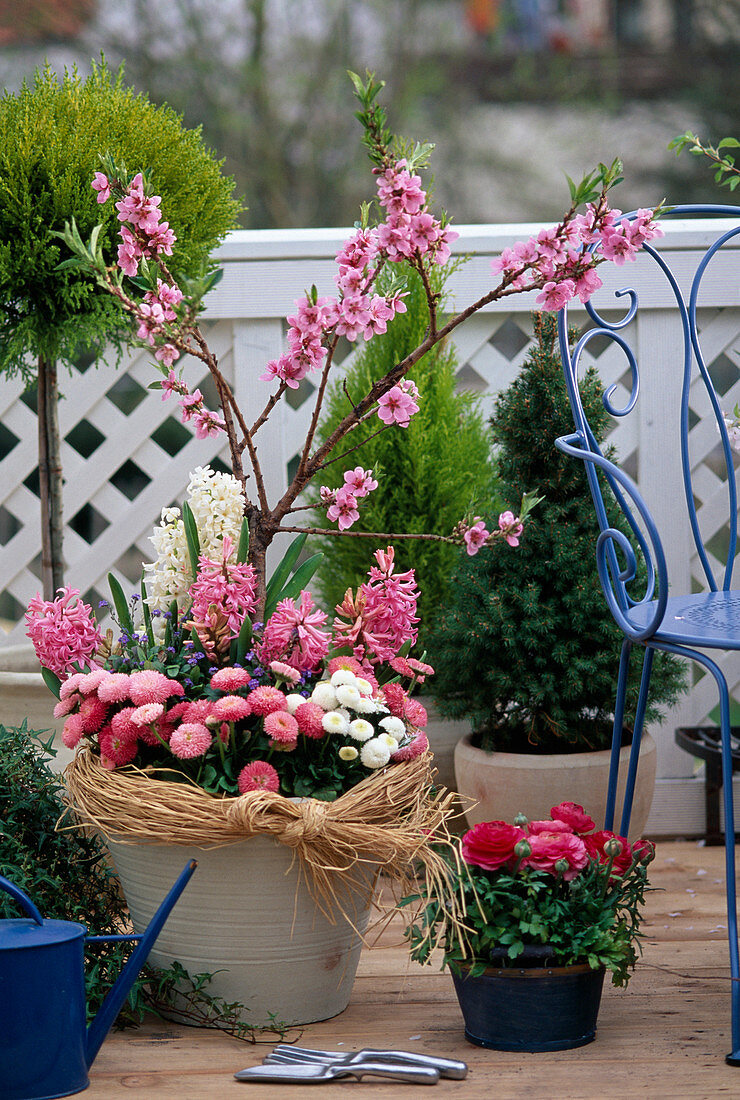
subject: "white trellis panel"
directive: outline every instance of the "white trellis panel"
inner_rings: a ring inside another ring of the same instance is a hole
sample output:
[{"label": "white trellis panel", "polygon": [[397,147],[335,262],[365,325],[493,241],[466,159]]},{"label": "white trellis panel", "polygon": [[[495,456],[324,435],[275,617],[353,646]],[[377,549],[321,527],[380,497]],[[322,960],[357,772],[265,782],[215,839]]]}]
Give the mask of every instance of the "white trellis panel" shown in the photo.
[{"label": "white trellis panel", "polygon": [[[107,597],[106,573],[113,571],[128,592],[137,587],[141,563],[152,556],[148,538],[163,506],[181,501],[191,469],[219,459],[227,465],[229,456],[214,438],[200,441],[179,421],[177,404],[146,388],[155,376],[147,352],[137,349],[124,356],[118,366],[100,364],[59,379],[64,490],[66,580],[92,601]],[[267,361],[282,351],[286,319],[303,290],[315,282],[320,293],[332,292],[333,257],[348,231],[329,230],[237,232],[218,251],[226,274],[207,302],[208,335],[249,422],[259,413],[270,390],[258,379]],[[648,267],[638,264],[608,271],[607,292],[634,285],[640,296],[637,343],[642,389],[640,423],[618,422],[610,436],[625,467],[635,476],[664,530],[671,571],[688,585],[700,583],[700,566],[680,518],[683,489],[667,459],[675,438],[670,419],[676,407],[675,384],[681,364],[669,296]],[[40,586],[40,551],[36,417],[17,381],[0,380],[0,615],[7,644],[24,640],[23,609]],[[480,394],[485,415],[490,413],[496,393],[515,379],[530,346],[533,295],[521,295],[487,307],[455,332],[459,385]],[[672,743],[675,725],[701,724],[716,704],[712,679],[700,675],[690,694],[659,730],[659,775],[666,777],[654,817],[663,833],[694,829],[703,809],[689,758]],[[740,400],[740,348],[739,251],[734,250],[707,284],[700,321],[705,353],[726,409]],[[313,407],[313,387],[309,378],[274,413],[257,437],[268,496],[273,502],[283,490],[305,435]],[[707,416],[706,400],[698,389],[691,395],[691,445],[701,526],[711,551],[721,544],[727,516],[726,493],[712,455],[719,440]],[[457,250],[471,257],[455,275],[450,287],[455,308],[464,308],[489,289],[490,259],[539,226],[462,226]],[[692,269],[694,252],[706,246],[715,228],[687,221],[667,223],[663,247],[681,279]],[[588,348],[605,385],[617,384],[617,394],[626,394],[629,381],[625,359],[617,347],[594,344]],[[735,697],[740,701],[740,668],[731,654],[722,661]],[[187,382],[208,394],[209,381],[199,363],[188,364]]]}]

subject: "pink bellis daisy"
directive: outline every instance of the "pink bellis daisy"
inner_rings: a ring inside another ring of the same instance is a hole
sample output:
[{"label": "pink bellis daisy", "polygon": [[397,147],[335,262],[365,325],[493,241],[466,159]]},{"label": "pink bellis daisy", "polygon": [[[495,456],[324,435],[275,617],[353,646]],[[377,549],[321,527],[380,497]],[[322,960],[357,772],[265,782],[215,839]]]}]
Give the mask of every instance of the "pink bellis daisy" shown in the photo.
[{"label": "pink bellis daisy", "polygon": [[181,759],[191,759],[204,755],[212,743],[212,734],[206,726],[198,722],[187,722],[182,724],[173,731],[169,743],[172,754]]},{"label": "pink bellis daisy", "polygon": [[257,760],[245,766],[239,774],[237,782],[240,793],[244,794],[253,791],[267,790],[276,793],[278,792],[280,783],[278,774],[275,768],[265,761]]}]

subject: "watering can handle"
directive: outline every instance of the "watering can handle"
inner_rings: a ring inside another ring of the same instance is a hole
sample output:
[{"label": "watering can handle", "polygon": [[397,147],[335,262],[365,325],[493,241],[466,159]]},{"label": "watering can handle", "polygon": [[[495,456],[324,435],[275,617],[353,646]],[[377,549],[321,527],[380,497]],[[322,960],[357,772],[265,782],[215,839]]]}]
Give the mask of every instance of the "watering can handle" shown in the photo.
[{"label": "watering can handle", "polygon": [[24,892],[7,879],[0,875],[0,888],[6,892],[18,902],[24,910],[28,916],[32,918],[37,924],[43,925],[43,918],[37,908]]}]

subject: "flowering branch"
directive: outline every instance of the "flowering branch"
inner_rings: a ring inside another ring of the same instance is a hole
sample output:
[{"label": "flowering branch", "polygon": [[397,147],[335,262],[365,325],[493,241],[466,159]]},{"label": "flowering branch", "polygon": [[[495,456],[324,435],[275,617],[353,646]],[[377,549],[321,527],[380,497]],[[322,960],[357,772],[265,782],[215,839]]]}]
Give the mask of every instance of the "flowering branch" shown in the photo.
[{"label": "flowering branch", "polygon": [[[572,203],[560,224],[506,250],[492,265],[497,285],[440,326],[431,271],[447,262],[457,233],[431,212],[419,172],[426,167],[431,146],[421,145],[402,151],[390,132],[385,112],[376,101],[383,84],[352,75],[364,136],[376,179],[376,203],[382,217],[371,225],[369,205],[363,206],[360,225],[337,254],[336,295],[320,297],[315,287],[296,303],[296,312],[288,318],[287,349],[267,366],[260,380],[278,383],[251,428],[247,425],[197,321],[203,298],[216,281],[216,272],[179,286],[166,264],[176,240],[141,172],[128,181],[108,158],[92,182],[101,203],[114,197],[121,226],[117,262],[107,266],[94,231],[88,246],[81,241],[74,222],[63,234],[75,257],[65,263],[86,267],[131,316],[139,340],[154,350],[164,398],[177,393],[184,421],[192,421],[198,437],[226,433],[234,475],[244,488],[244,512],[250,531],[249,560],[257,575],[257,608],[265,606],[265,552],[278,531],[295,531],[284,523],[302,492],[326,466],[355,451],[362,443],[335,454],[338,443],[376,413],[384,427],[406,428],[419,407],[417,388],[408,375],[414,364],[481,308],[511,295],[536,289],[538,306],[557,310],[575,295],[585,302],[601,284],[596,268],[608,259],[619,264],[633,257],[642,243],[661,233],[654,220],[659,210],[644,210],[630,223],[608,205],[608,192],[619,180],[620,164],[601,165],[578,184],[569,181]],[[369,340],[385,330],[396,314],[406,311],[403,264],[417,271],[422,281],[428,314],[428,327],[420,344],[357,399],[329,437],[314,449],[314,441],[340,337]],[[321,372],[313,412],[296,473],[278,502],[269,503],[254,437],[284,394],[313,372]],[[358,481],[322,494],[329,519],[339,524],[336,533],[345,534],[359,516],[358,503],[369,490],[373,472],[356,469]],[[526,507],[517,517],[505,512],[493,537],[478,517],[462,521],[443,541],[458,542],[472,554],[503,532],[507,542],[516,546]],[[221,412],[206,409],[200,390],[192,391],[172,367],[182,354],[191,354],[206,364],[218,391]],[[245,492],[248,476],[253,477],[255,501]],[[383,291],[377,281],[385,270]]]}]

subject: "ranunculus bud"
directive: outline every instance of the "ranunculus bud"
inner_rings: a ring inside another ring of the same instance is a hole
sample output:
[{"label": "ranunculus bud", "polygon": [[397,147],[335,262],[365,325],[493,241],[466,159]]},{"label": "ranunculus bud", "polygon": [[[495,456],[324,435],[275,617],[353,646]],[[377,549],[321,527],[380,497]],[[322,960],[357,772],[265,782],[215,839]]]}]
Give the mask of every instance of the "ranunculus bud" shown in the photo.
[{"label": "ranunculus bud", "polygon": [[642,838],[634,843],[633,848],[633,854],[639,863],[646,865],[654,859],[656,853],[655,846],[652,841]]},{"label": "ranunculus bud", "polygon": [[513,824],[521,828],[525,828],[529,823],[529,819],[524,813],[520,812],[515,816],[513,820]]},{"label": "ranunculus bud", "polygon": [[603,849],[606,856],[610,858],[617,858],[622,852],[622,843],[616,836],[606,841]]},{"label": "ranunculus bud", "polygon": [[569,868],[569,864],[568,859],[562,858],[557,860],[554,864],[554,871],[558,874],[564,874]]},{"label": "ranunculus bud", "polygon": [[515,844],[514,849],[514,853],[518,859],[527,859],[531,854],[531,845],[527,839],[522,839]]}]

